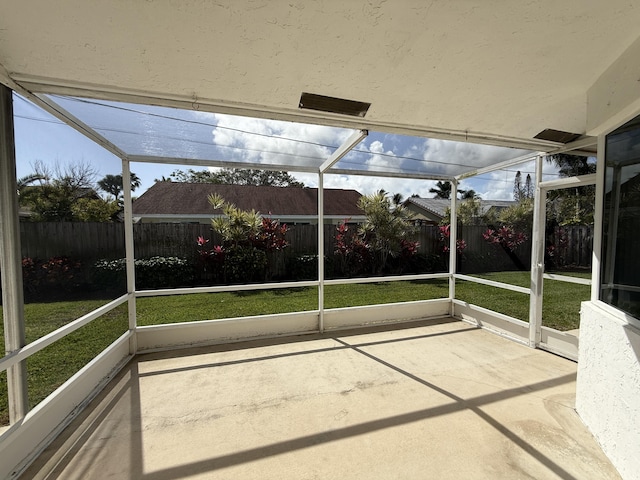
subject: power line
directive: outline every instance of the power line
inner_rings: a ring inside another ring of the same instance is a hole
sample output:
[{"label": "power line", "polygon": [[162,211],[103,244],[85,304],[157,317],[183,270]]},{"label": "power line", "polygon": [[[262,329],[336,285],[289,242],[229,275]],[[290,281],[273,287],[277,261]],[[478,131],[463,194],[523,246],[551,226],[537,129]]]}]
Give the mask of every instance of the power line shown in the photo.
[{"label": "power line", "polygon": [[[126,107],[107,104],[102,102],[74,97],[51,96],[55,98],[124,111],[158,118],[228,130],[272,139],[289,141],[326,148],[334,149],[338,148],[337,146],[269,134],[265,134],[231,127],[221,126],[213,123],[186,119],[144,111]],[[140,136],[198,144],[216,148],[227,148],[240,151],[263,153],[322,161],[325,157],[319,157],[286,152],[225,145],[193,139],[188,139],[166,135],[150,134],[146,132],[139,132],[105,127],[91,126],[98,131]],[[478,168],[478,165],[471,165],[462,163],[443,161],[406,156],[360,149],[353,149],[352,152],[366,155],[412,161],[427,165],[431,164],[472,168]],[[16,117],[35,121],[65,125],[65,123],[58,120],[53,120],[22,115],[16,115]],[[406,172],[421,173],[429,173],[422,169],[412,169],[405,166],[401,169]],[[343,163],[362,166],[364,164],[344,159],[340,162]],[[500,171],[516,172],[516,169],[504,169]],[[536,173],[532,171],[519,170],[523,173]],[[17,96],[24,102],[31,105],[27,100]],[[489,181],[500,181],[493,179],[485,179]],[[507,179],[499,182],[508,182]],[[382,168],[392,169],[384,166]],[[474,178],[484,178],[478,176]],[[556,174],[548,174],[553,175],[561,176]]]},{"label": "power line", "polygon": [[[51,96],[59,99],[72,101],[114,109],[147,116],[165,119],[192,124],[201,125],[239,132],[245,134],[259,136],[271,139],[283,140],[333,149],[340,147],[336,145],[329,145],[321,143],[268,134],[259,133],[237,128],[222,126],[213,123],[194,120],[190,120],[172,116],[149,112],[122,106],[113,105],[93,100],[84,99],[75,97],[65,97],[53,95]],[[472,165],[448,161],[430,160],[401,155],[385,153],[378,153],[367,150],[353,148],[351,152],[361,153],[365,154],[412,161],[428,164],[435,164],[450,165],[471,168],[478,168],[478,165]]]},{"label": "power line", "polygon": [[211,127],[243,133],[253,135],[269,138],[274,138],[282,140],[289,141],[335,149],[339,146],[330,145],[286,137],[249,131],[237,128],[224,126],[220,126],[214,123],[187,119],[138,110],[131,108],[107,104],[98,101],[83,99],[75,97],[64,97],[53,95],[51,96],[61,99],[79,102],[138,114],[192,124]]}]

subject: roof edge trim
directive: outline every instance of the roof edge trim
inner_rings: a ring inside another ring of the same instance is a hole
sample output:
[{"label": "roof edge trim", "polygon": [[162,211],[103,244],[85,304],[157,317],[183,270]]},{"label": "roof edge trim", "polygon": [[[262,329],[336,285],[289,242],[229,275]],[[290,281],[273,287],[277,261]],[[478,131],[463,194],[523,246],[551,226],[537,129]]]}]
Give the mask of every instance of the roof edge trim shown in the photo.
[{"label": "roof edge trim", "polygon": [[463,142],[524,149],[548,151],[563,146],[558,143],[527,138],[517,138],[481,132],[449,130],[445,129],[367,120],[362,118],[347,118],[341,115],[307,110],[267,107],[263,105],[245,104],[220,100],[199,98],[195,94],[191,96],[134,90],[105,85],[78,83],[71,80],[55,79],[14,73],[10,77],[14,82],[30,92],[41,94],[52,94],[167,107],[276,120],[296,122],[362,130],[371,130],[387,133]]}]

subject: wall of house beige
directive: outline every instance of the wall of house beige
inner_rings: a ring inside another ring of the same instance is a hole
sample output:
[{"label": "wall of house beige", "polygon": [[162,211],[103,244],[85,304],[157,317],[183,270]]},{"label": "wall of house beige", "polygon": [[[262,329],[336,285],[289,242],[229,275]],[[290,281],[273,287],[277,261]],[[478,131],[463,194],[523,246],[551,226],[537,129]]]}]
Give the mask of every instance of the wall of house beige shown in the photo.
[{"label": "wall of house beige", "polygon": [[[594,297],[592,302],[583,303],[581,313],[578,371],[576,394],[576,407],[579,414],[624,479],[636,479],[640,468],[640,457],[637,452],[640,441],[640,338],[639,322],[614,309],[603,306]],[[588,91],[587,100],[587,133],[594,135],[603,135],[640,113],[640,64],[636,61],[640,56],[640,37],[602,74]],[[600,253],[595,250],[593,266],[593,281],[599,282]],[[604,162],[604,152],[600,151],[598,162]],[[596,216],[596,222],[602,223],[602,214]],[[598,288],[592,294],[597,297]]]},{"label": "wall of house beige", "polygon": [[631,118],[637,115],[640,110],[640,64],[637,60],[640,56],[640,38],[638,38],[596,81],[587,91],[587,134],[595,136],[605,133],[620,125]]},{"label": "wall of house beige", "polygon": [[640,331],[614,314],[608,312],[591,302],[584,302],[581,314],[578,378],[576,390],[576,408],[582,419],[592,432],[605,452],[624,479],[636,478],[640,469],[640,458],[638,451],[640,440]]}]

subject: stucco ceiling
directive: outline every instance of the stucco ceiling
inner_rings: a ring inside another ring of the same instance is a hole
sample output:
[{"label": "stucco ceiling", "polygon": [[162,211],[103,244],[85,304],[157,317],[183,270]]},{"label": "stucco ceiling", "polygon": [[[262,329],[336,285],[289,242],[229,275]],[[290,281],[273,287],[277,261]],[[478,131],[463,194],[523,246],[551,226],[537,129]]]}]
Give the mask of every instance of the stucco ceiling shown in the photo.
[{"label": "stucco ceiling", "polygon": [[[23,0],[0,4],[0,63],[11,79],[29,90],[197,108],[225,112],[432,136],[503,139],[509,142],[529,141],[543,129],[549,128],[582,134],[586,133],[587,90],[615,59],[639,37],[640,4],[627,0],[546,0],[522,2],[500,0],[436,1],[271,1],[149,0],[145,1],[51,0]],[[364,119],[298,109],[302,91],[372,103]]]}]

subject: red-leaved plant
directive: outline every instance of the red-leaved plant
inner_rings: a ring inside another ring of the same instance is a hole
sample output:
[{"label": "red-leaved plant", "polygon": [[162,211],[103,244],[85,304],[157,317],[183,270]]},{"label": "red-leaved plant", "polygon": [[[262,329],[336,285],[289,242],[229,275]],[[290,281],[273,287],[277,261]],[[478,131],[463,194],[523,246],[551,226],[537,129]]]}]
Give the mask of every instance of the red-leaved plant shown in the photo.
[{"label": "red-leaved plant", "polygon": [[523,232],[519,232],[508,226],[502,226],[496,230],[489,228],[482,234],[484,239],[491,244],[502,246],[512,252],[520,245],[527,241],[527,237]]}]

